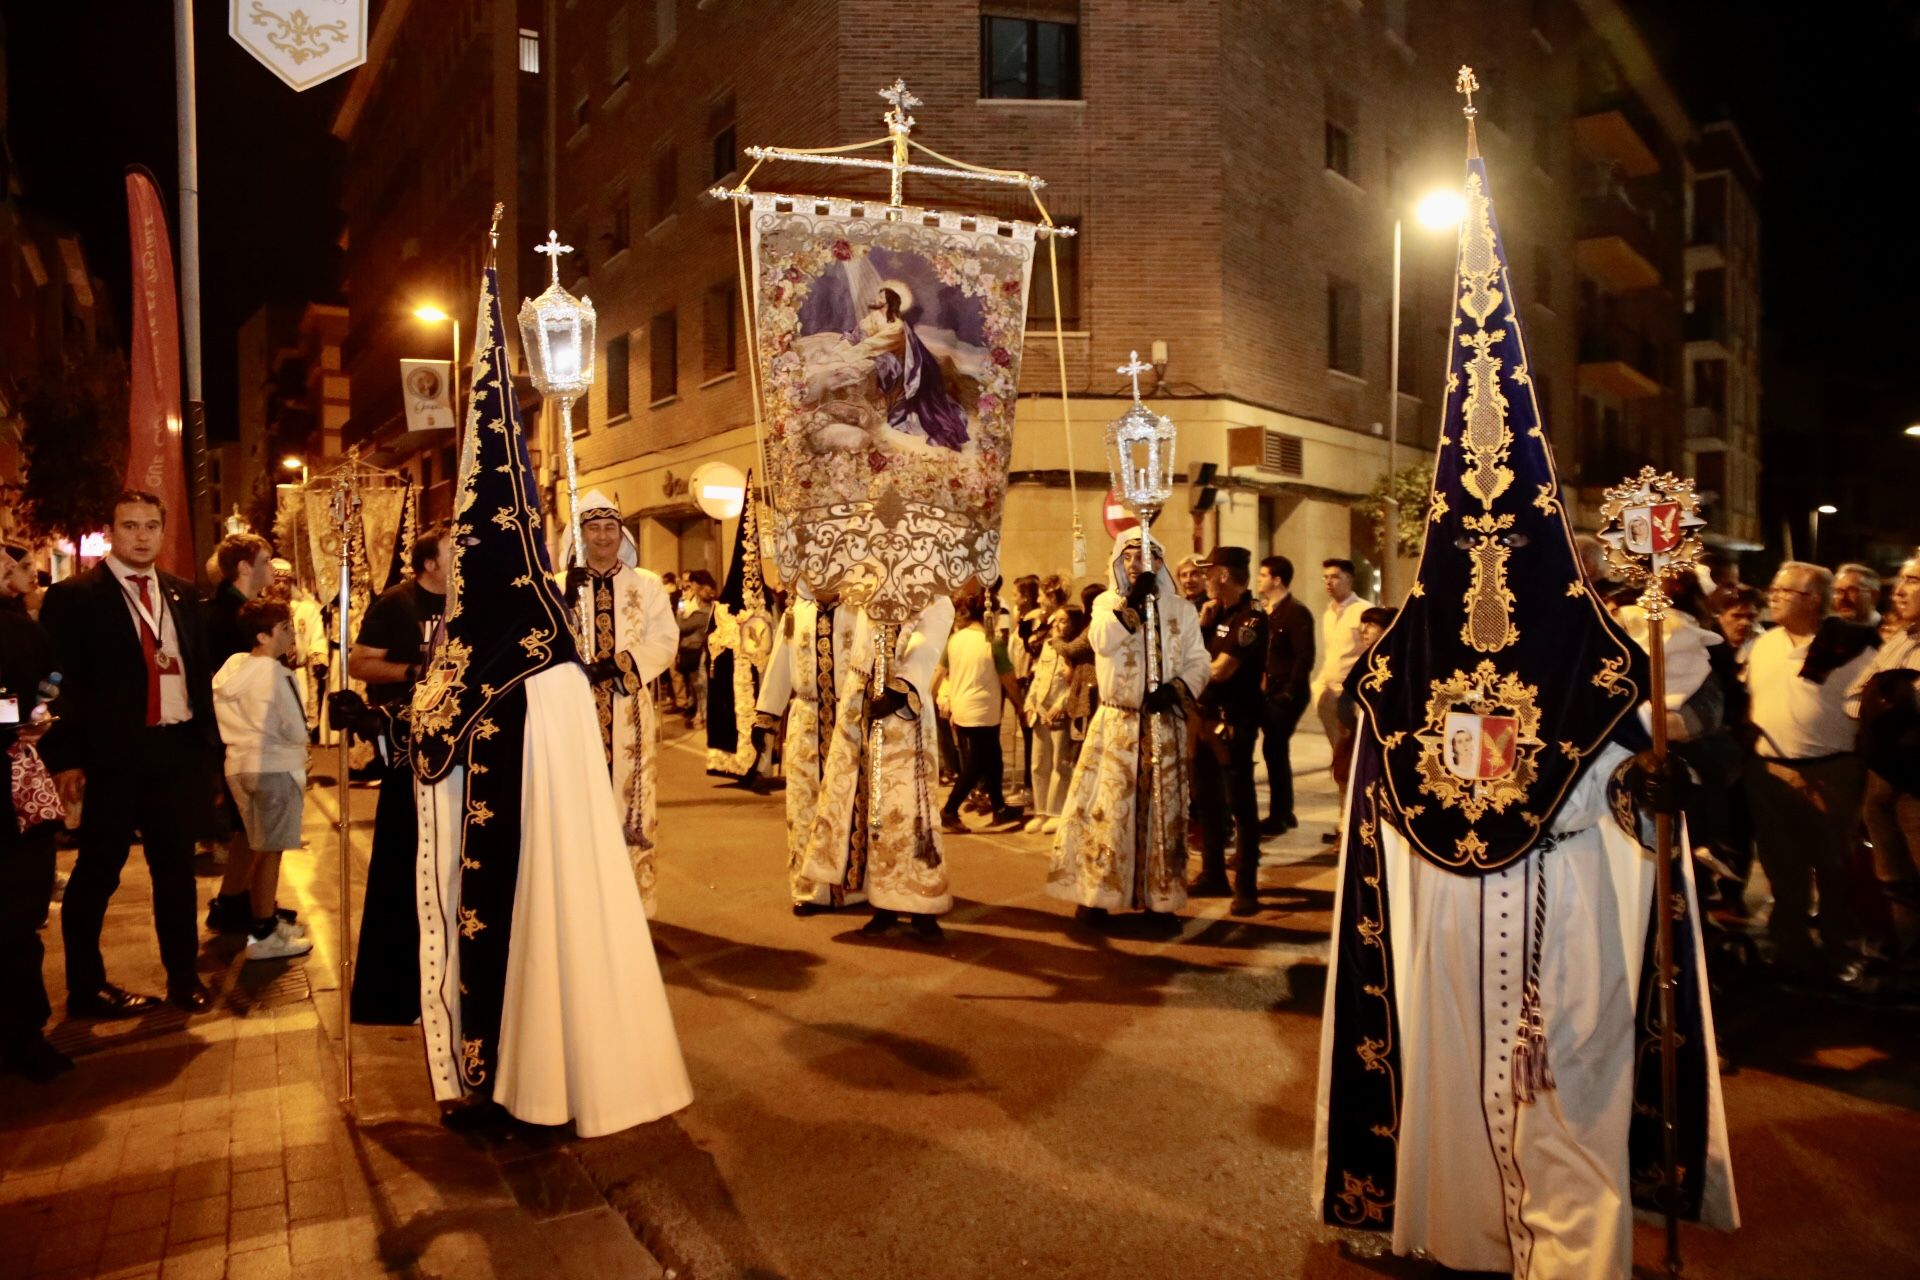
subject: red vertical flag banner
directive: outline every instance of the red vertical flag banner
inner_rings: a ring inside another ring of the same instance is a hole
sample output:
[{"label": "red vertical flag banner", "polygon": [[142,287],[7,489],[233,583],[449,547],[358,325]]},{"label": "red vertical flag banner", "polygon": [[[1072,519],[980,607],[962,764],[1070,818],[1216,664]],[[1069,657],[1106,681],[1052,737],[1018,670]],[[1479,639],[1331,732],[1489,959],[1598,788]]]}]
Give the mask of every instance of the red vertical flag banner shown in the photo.
[{"label": "red vertical flag banner", "polygon": [[130,444],[126,476],[126,486],[158,494],[167,507],[167,542],[159,561],[164,569],[189,578],[196,576],[182,442],[179,325],[174,268],[163,203],[154,179],[143,170],[129,170],[126,179],[132,262],[132,340],[129,415]]}]

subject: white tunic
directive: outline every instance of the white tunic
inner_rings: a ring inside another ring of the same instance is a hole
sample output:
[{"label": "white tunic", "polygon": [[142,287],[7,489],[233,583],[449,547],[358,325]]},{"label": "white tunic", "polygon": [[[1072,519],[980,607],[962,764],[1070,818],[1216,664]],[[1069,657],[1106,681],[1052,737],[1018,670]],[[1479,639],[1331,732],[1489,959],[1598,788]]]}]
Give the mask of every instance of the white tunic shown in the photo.
[{"label": "white tunic", "polygon": [[[612,751],[608,764],[630,858],[649,919],[656,910],[657,765],[659,749],[659,725],[650,685],[666,671],[677,651],[679,633],[668,592],[657,573],[621,564],[606,582],[613,598],[610,618],[595,608],[593,635],[582,648],[587,661],[611,656],[621,669],[618,678],[593,688],[604,748]],[[589,591],[596,600],[603,580],[595,580]]]},{"label": "white tunic", "polygon": [[[1380,825],[1402,1074],[1393,1251],[1424,1254],[1451,1268],[1549,1280],[1628,1277],[1633,1263],[1628,1142],[1636,1052],[1635,1008],[1655,878],[1654,859],[1607,811],[1607,783],[1628,753],[1611,744],[1594,759],[1554,817],[1555,848],[1530,853],[1500,871],[1477,877],[1446,871],[1421,858],[1390,825]],[[1526,1104],[1515,1103],[1510,1057],[1524,985],[1523,954],[1542,865],[1547,883],[1540,985],[1553,1087]],[[1710,1011],[1706,1020],[1709,1101],[1708,1168],[1701,1220],[1730,1230],[1737,1222]],[[1314,1167],[1324,1171],[1337,972],[1330,971],[1321,1050]],[[1697,930],[1679,936],[1704,974],[1704,956]],[[1689,900],[1694,898],[1690,859],[1677,858]],[[1479,1106],[1469,1104],[1462,1081],[1479,1079]]]},{"label": "white tunic", "polygon": [[[1151,808],[1148,794],[1142,794],[1140,758],[1143,742],[1140,711],[1147,680],[1145,620],[1133,631],[1121,617],[1125,597],[1111,589],[1095,599],[1088,635],[1093,649],[1100,702],[1075,765],[1049,867],[1047,887],[1051,894],[1092,908],[1170,911],[1185,905],[1185,842],[1190,774],[1186,723],[1178,717],[1153,716],[1161,811],[1159,848],[1169,855],[1142,870],[1136,867],[1141,807]],[[1210,662],[1193,605],[1169,590],[1159,596],[1160,650],[1165,679],[1181,681],[1192,694],[1206,688]],[[1145,880],[1144,901],[1134,890],[1139,879]]]},{"label": "white tunic", "polygon": [[[831,746],[822,773],[820,798],[809,833],[804,874],[810,881],[847,886],[852,858],[865,857],[865,868],[854,868],[854,889],[863,885],[874,907],[902,912],[937,915],[951,909],[952,899],[944,863],[942,841],[931,793],[936,771],[935,716],[931,692],[932,677],[953,622],[953,603],[942,596],[927,607],[913,625],[899,630],[891,675],[911,688],[919,706],[917,718],[897,713],[881,720],[877,760],[869,736],[863,736],[876,628],[862,609],[855,623]],[[854,807],[869,802],[861,781],[873,767],[879,770],[878,794],[864,829],[855,827]],[[864,847],[855,851],[854,836],[864,830]]]},{"label": "white tunic", "polygon": [[822,691],[814,641],[820,606],[812,599],[797,595],[786,615],[764,674],[756,712],[772,718],[787,717],[782,759],[786,785],[789,884],[793,902],[835,906],[864,899],[864,893],[835,895],[837,887],[815,882],[804,874],[807,841],[819,801],[823,753],[820,738],[822,692],[837,709],[840,692],[844,689],[857,609],[838,609],[833,615],[832,634],[834,689]]},{"label": "white tunic", "polygon": [[[580,666],[566,662],[527,679],[520,848],[493,1098],[518,1119],[543,1126],[574,1122],[581,1137],[600,1136],[655,1119],[689,1105],[692,1093],[626,848],[598,734],[588,682]],[[420,853],[422,1021],[435,1097],[445,1102],[461,1097],[461,994],[457,940],[465,770],[458,766],[436,785],[415,783],[420,812]]]}]

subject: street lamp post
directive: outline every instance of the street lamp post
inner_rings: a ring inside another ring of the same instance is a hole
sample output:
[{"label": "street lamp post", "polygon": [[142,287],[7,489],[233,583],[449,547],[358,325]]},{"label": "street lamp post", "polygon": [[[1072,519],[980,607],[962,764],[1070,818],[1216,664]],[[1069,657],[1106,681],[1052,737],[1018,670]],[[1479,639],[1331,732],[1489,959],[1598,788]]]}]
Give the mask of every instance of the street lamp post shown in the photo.
[{"label": "street lamp post", "polygon": [[289,471],[298,471],[300,475],[300,483],[303,488],[309,483],[309,468],[307,460],[301,456],[291,454],[284,457],[281,461],[282,468]]},{"label": "street lamp post", "polygon": [[1813,563],[1819,563],[1818,548],[1819,529],[1821,516],[1837,514],[1837,506],[1823,503],[1813,508],[1810,514],[1810,541],[1809,560]]},{"label": "street lamp post", "polygon": [[440,307],[428,304],[417,307],[413,313],[415,317],[425,323],[434,324],[451,321],[452,343],[452,360],[449,379],[449,392],[457,434],[460,422],[459,372],[460,354],[460,327],[457,319]]},{"label": "street lamp post", "polygon": [[[1387,441],[1384,549],[1382,563],[1382,598],[1393,602],[1393,569],[1398,555],[1399,505],[1394,488],[1397,462],[1403,261],[1403,215],[1395,214],[1392,237],[1392,303],[1390,315],[1389,400],[1387,411]],[[1416,204],[1415,217],[1424,228],[1438,231],[1458,225],[1464,213],[1464,202],[1459,192],[1449,189],[1432,191]]]}]

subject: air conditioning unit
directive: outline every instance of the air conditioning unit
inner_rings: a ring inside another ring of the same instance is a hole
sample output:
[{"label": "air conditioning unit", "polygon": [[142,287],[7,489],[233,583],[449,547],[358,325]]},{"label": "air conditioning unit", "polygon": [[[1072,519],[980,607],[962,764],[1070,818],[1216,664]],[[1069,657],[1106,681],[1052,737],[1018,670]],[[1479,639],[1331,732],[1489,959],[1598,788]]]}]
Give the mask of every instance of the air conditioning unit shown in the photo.
[{"label": "air conditioning unit", "polygon": [[1303,442],[1300,437],[1266,428],[1254,427],[1235,427],[1228,430],[1228,454],[1230,467],[1250,467],[1288,477],[1304,476]]}]

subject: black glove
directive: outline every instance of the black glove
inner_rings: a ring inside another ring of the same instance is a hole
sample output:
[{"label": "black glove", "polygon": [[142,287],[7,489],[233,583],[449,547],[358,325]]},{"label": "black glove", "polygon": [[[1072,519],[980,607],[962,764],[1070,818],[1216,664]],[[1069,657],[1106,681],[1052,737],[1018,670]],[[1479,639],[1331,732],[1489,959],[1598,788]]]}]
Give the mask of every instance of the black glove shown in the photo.
[{"label": "black glove", "polygon": [[898,689],[888,688],[872,700],[869,710],[871,719],[878,719],[895,714],[907,708],[909,704],[906,694]]},{"label": "black glove", "polygon": [[1137,611],[1144,609],[1147,598],[1157,594],[1158,588],[1157,573],[1143,570],[1131,584],[1126,597],[1127,606]]},{"label": "black glove", "polygon": [[597,685],[608,683],[619,679],[622,674],[615,658],[604,658],[586,664],[586,671],[592,684]]},{"label": "black glove", "polygon": [[1170,682],[1165,682],[1154,688],[1146,697],[1145,708],[1149,713],[1178,713],[1183,709],[1178,689]]},{"label": "black glove", "polygon": [[565,594],[570,597],[577,597],[578,593],[590,582],[590,572],[584,565],[575,565],[568,568],[565,575]]},{"label": "black glove", "polygon": [[1672,816],[1680,813],[1691,785],[1691,778],[1686,765],[1669,751],[1663,762],[1651,750],[1636,755],[1630,763],[1626,783],[1638,806],[1648,813]]},{"label": "black glove", "polygon": [[770,732],[767,728],[756,723],[750,730],[749,734],[750,742],[757,756],[765,751],[766,741]]},{"label": "black glove", "polygon": [[327,698],[329,722],[336,731],[345,731],[368,740],[377,738],[385,732],[387,725],[384,717],[369,706],[358,692],[351,690],[331,692]]}]

